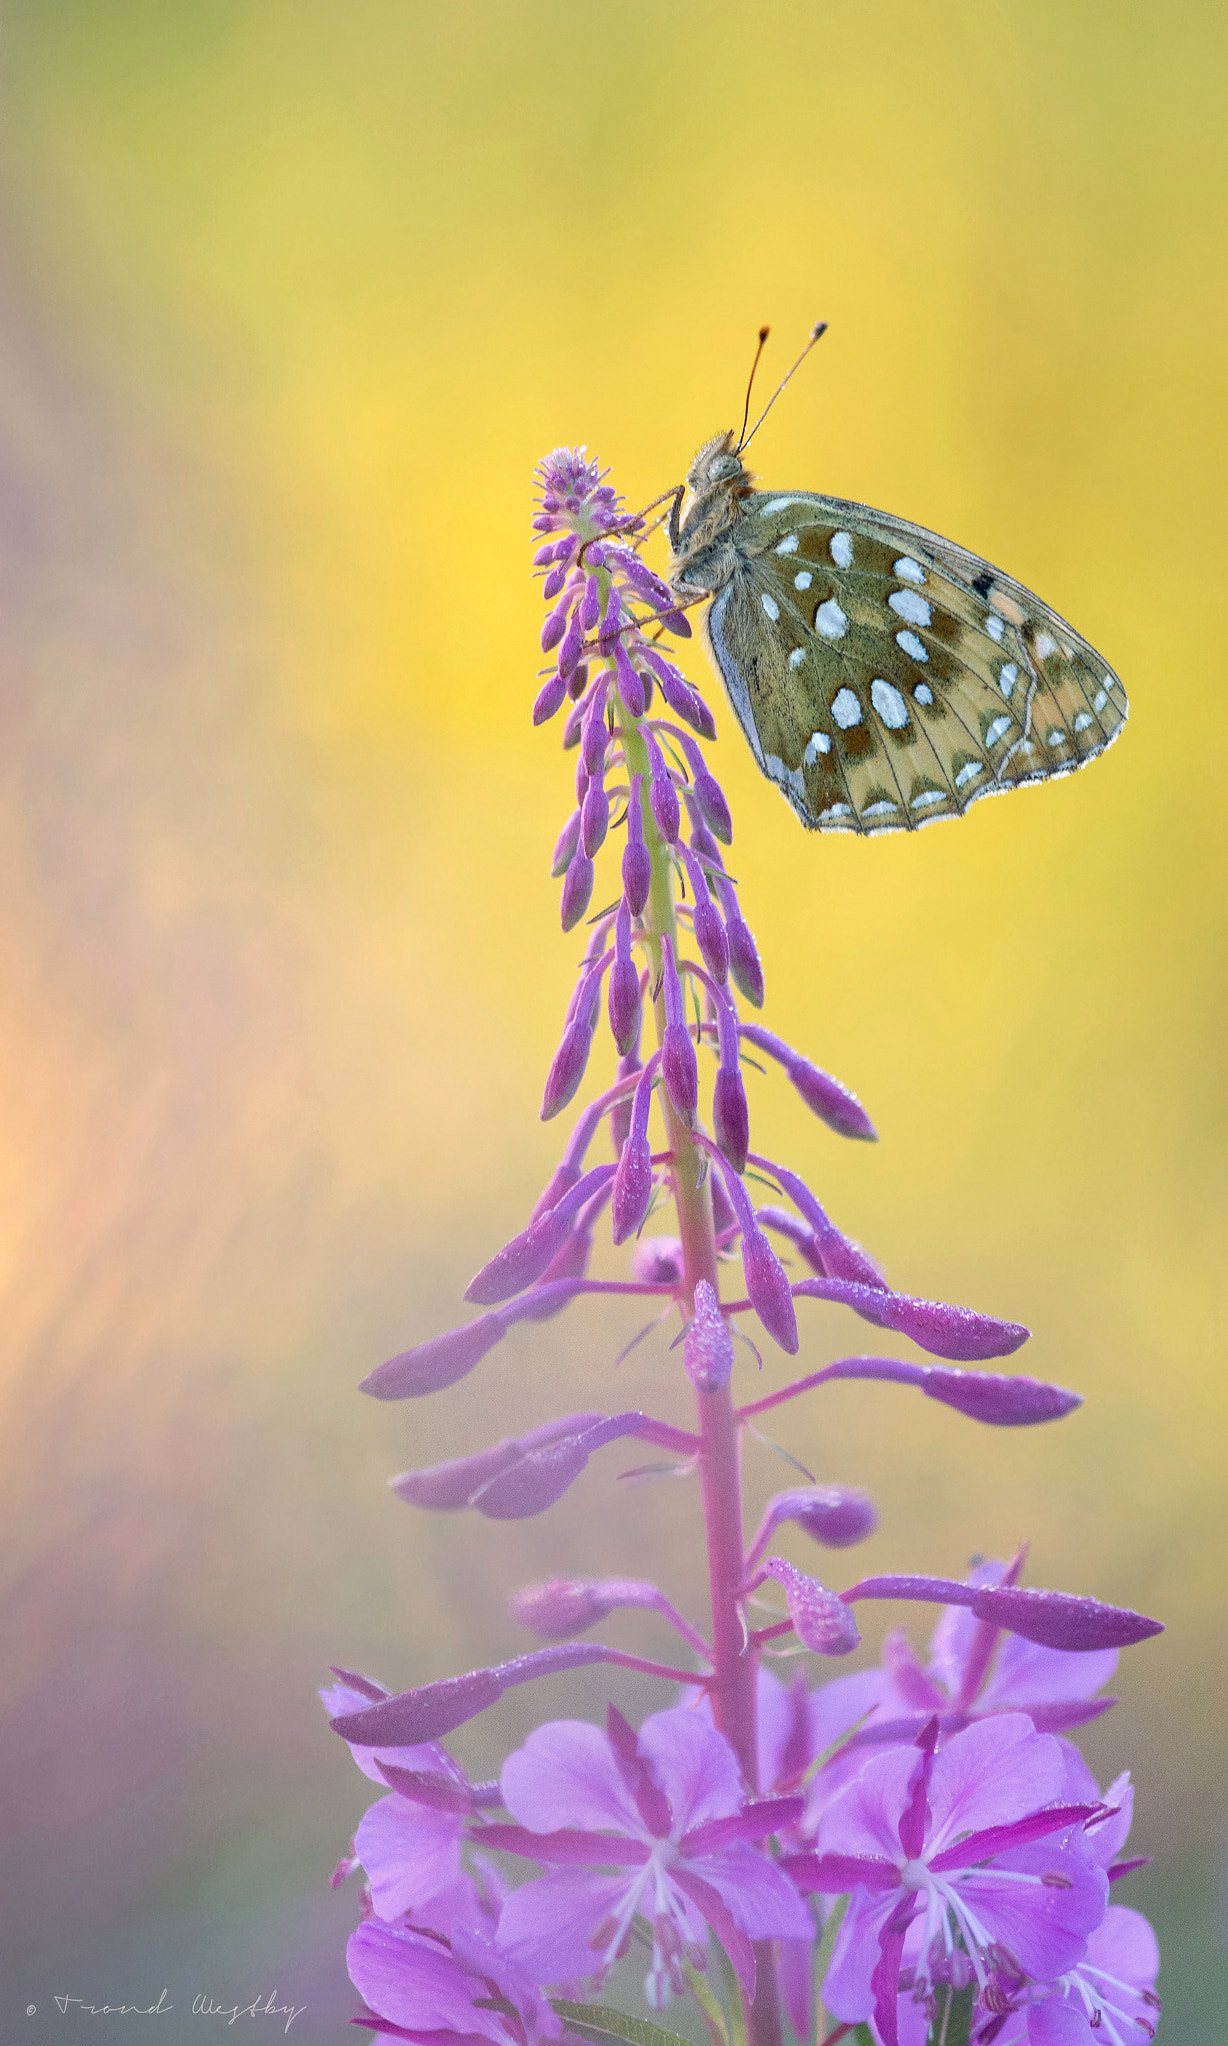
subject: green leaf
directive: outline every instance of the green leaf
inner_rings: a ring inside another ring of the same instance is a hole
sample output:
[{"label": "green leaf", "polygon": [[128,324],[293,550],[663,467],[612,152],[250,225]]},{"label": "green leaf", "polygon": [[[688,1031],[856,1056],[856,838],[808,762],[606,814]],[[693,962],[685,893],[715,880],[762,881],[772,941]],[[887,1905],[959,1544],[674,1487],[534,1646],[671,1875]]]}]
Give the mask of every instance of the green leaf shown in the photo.
[{"label": "green leaf", "polygon": [[611,2008],[577,2003],[564,1999],[551,1999],[551,2007],[576,2035],[596,2046],[690,2046],[690,2042],[648,2020],[631,2016]]}]

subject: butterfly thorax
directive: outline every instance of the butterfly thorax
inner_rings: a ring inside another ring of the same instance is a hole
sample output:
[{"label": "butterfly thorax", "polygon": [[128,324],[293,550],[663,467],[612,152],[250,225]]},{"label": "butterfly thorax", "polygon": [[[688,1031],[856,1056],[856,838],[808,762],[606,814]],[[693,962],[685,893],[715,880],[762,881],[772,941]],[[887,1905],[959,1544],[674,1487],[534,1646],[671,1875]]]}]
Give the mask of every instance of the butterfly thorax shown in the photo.
[{"label": "butterfly thorax", "polygon": [[729,578],[735,559],[731,536],[742,500],[751,494],[754,479],[741,463],[732,429],[716,435],[700,450],[688,468],[685,485],[678,493],[669,521],[669,541],[675,558],[671,578],[674,588],[684,595],[715,591]]}]

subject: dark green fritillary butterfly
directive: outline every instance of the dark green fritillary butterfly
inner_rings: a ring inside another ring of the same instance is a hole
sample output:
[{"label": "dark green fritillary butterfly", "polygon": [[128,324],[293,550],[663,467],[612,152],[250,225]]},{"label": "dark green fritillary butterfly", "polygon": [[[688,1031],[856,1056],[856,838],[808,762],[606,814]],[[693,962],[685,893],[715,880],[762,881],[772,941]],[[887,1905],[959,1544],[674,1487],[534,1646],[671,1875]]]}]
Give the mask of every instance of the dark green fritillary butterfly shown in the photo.
[{"label": "dark green fritillary butterfly", "polygon": [[685,602],[710,597],[704,616],[706,641],[754,755],[809,828],[871,834],[912,829],[938,818],[963,814],[979,798],[1070,773],[1106,749],[1120,733],[1129,710],[1123,686],[1092,646],[1026,588],[968,550],[924,528],[856,503],[805,491],[756,491],[731,431],[717,435],[696,456],[670,510],[671,586]]}]

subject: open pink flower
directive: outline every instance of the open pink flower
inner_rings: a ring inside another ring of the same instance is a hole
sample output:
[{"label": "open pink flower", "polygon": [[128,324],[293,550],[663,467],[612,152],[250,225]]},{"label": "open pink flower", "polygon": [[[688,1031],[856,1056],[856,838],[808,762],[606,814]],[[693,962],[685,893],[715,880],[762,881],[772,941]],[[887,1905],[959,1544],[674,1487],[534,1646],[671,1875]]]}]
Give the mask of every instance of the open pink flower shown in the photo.
[{"label": "open pink flower", "polygon": [[[824,1985],[824,2002],[849,2023],[873,2019],[882,2046],[918,2046],[927,2033],[926,2007],[934,1986],[958,1955],[984,1996],[1003,1972],[1011,1982],[1053,1980],[1084,1958],[1088,1934],[1103,1918],[1109,1885],[1083,1841],[1082,1824],[1100,1810],[1099,1803],[1063,1803],[1067,1761],[1057,1740],[1037,1733],[1024,1715],[1013,1713],[970,1726],[938,1751],[936,1720],[931,1720],[916,1745],[876,1754],[832,1804],[821,1821],[818,1852],[788,1855],[783,1865],[801,1890],[852,1894]],[[900,2005],[901,1974],[907,1967],[913,2001]]]},{"label": "open pink flower", "polygon": [[799,1798],[746,1800],[738,1762],[726,1739],[696,1713],[675,1708],[651,1716],[636,1733],[612,1706],[605,1731],[586,1722],[562,1721],[542,1725],[506,1762],[502,1778],[504,1803],[519,1824],[487,1826],[479,1836],[484,1845],[502,1847],[556,1866],[512,1893],[502,1910],[497,1943],[539,1983],[605,1974],[623,1949],[637,1915],[651,1922],[653,1948],[644,1992],[651,2008],[662,2008],[683,1985],[682,1958],[702,1959],[709,1927],[717,1934],[749,1996],[756,1977],[751,1941],[812,1936],[812,1922],[794,1888],[755,1843],[793,1820],[802,1809]]},{"label": "open pink flower", "polygon": [[[1156,1935],[1147,1920],[1134,1909],[1110,1903],[1100,1924],[1089,1935],[1085,1957],[1049,1984],[1029,1984],[1020,1989],[1015,2007],[997,2027],[986,2026],[980,2036],[988,2046],[1091,2046],[1136,2046],[1154,2035],[1161,2007],[1154,1989],[1160,1963]],[[1108,1817],[1088,1826],[1085,1835],[1088,1851],[1112,1882],[1138,1864],[1136,1860],[1119,1861],[1132,1821],[1133,1792],[1128,1773],[1121,1774],[1103,1795]],[[1069,1751],[1065,1795],[1096,1795],[1096,1786],[1080,1756]]]}]

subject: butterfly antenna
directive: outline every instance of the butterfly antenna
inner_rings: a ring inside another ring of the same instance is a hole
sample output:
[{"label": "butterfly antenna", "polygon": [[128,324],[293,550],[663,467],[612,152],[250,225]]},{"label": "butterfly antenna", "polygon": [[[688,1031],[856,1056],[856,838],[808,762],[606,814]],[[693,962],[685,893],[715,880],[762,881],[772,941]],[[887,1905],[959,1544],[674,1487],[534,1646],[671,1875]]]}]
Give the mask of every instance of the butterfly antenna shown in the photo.
[{"label": "butterfly antenna", "polygon": [[[747,408],[743,424],[743,434],[735,451],[739,456],[754,437],[786,385],[817,342],[827,330],[827,321],[820,321],[814,328],[800,355],[780,382],[764,410],[749,433],[745,431],[746,419],[749,415],[749,386],[747,396]],[[760,353],[768,330],[763,329],[760,339]]]},{"label": "butterfly antenna", "polygon": [[[766,325],[759,330],[757,348],[748,380],[741,432],[741,436],[745,436],[749,413],[750,398],[757,369],[762,353],[771,329]],[[740,436],[738,444],[738,452],[744,444],[744,441]]]}]

